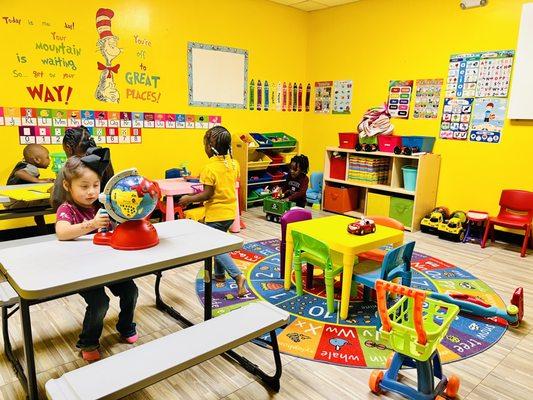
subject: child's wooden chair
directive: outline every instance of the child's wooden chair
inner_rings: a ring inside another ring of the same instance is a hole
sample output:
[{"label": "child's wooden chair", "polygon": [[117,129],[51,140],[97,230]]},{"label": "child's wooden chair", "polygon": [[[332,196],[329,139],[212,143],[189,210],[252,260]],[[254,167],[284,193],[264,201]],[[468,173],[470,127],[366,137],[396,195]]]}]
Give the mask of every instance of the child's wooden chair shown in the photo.
[{"label": "child's wooden chair", "polygon": [[343,270],[342,255],[331,252],[328,246],[324,243],[307,235],[295,231],[291,231],[294,244],[293,267],[295,272],[296,286],[296,291],[298,296],[303,295],[302,268],[302,263],[309,263],[324,270],[324,277],[326,290],[327,304],[327,310],[329,314],[335,313],[334,300],[334,286],[335,276],[341,274]]}]

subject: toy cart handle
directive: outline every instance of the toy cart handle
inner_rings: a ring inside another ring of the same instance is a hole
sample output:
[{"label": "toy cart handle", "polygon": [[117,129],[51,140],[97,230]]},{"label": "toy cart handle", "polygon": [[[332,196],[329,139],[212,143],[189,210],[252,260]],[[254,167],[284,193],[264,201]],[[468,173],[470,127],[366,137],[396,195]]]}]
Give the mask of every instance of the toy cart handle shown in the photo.
[{"label": "toy cart handle", "polygon": [[382,323],[382,327],[384,331],[389,332],[392,330],[392,324],[388,314],[386,297],[387,292],[409,297],[414,299],[414,309],[408,311],[412,314],[415,330],[417,334],[418,343],[425,345],[427,342],[427,336],[423,326],[422,307],[426,297],[426,293],[423,291],[378,279],[375,284],[376,294],[377,298],[378,310]]}]

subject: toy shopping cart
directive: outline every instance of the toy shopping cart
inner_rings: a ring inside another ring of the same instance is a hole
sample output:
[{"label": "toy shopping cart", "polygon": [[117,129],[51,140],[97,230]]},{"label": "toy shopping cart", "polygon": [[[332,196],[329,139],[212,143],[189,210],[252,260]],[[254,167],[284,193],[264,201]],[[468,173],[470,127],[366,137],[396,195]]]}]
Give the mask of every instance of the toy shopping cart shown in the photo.
[{"label": "toy shopping cart", "polygon": [[[369,384],[371,391],[378,394],[382,391],[392,391],[412,400],[423,400],[444,399],[443,392],[449,398],[455,397],[458,391],[460,383],[459,378],[453,375],[448,379],[442,372],[442,366],[437,347],[445,336],[451,323],[459,312],[459,307],[439,300],[428,298],[423,291],[380,280],[375,285],[378,304],[378,309],[382,324],[377,336],[379,342],[394,350],[387,363],[387,371],[377,370],[373,371],[370,377]],[[399,372],[402,366],[417,368],[417,389],[399,381]],[[387,293],[395,294],[401,296],[391,307],[387,309]],[[440,380],[435,386],[435,377]]]}]

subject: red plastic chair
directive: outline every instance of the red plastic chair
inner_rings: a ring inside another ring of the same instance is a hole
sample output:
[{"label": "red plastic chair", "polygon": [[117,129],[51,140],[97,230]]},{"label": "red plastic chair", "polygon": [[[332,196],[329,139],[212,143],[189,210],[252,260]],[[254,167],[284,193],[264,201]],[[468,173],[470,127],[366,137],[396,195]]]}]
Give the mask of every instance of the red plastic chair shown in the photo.
[{"label": "red plastic chair", "polygon": [[489,217],[485,230],[481,246],[484,249],[490,231],[491,235],[491,241],[494,242],[494,226],[498,225],[503,227],[515,229],[525,230],[524,238],[521,250],[521,257],[525,257],[529,239],[531,235],[531,226],[533,219],[533,192],[521,190],[503,190],[499,201],[500,209],[499,214],[495,217]]}]

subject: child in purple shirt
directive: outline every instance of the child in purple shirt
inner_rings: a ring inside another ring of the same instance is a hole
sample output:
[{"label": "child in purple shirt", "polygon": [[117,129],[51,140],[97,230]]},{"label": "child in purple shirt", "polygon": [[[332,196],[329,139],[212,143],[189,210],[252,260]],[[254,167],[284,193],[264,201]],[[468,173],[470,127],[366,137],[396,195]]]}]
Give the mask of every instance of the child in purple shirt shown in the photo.
[{"label": "child in purple shirt", "polygon": [[[76,156],[69,158],[64,168],[64,178],[62,184],[66,194],[66,201],[61,204],[57,210],[56,234],[59,240],[71,240],[107,227],[110,221],[108,215],[98,213],[97,201],[100,190],[100,174],[107,166],[98,155],[94,154],[80,158]],[[105,294],[104,286],[79,292],[87,304],[86,311],[81,332],[76,346],[81,349],[83,359],[87,361],[95,361],[101,358],[99,350],[99,341],[103,328],[104,318],[109,307],[109,297]],[[127,343],[135,343],[138,338],[136,331],[136,325],[133,321],[135,307],[138,295],[138,290],[132,279],[107,286],[113,294],[120,298],[120,312],[116,329]]]}]

